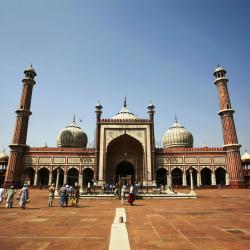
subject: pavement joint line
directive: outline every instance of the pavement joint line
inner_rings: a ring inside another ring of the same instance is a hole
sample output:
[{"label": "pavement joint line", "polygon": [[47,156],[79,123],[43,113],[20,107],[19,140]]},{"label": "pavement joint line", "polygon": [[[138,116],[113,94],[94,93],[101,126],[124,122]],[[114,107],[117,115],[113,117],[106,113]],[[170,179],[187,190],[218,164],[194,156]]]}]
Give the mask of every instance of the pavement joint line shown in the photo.
[{"label": "pavement joint line", "polygon": [[62,237],[58,236],[15,236],[11,237],[7,236],[0,236],[0,238],[17,239],[87,239],[102,240],[105,238],[101,237],[93,237],[77,236],[60,236]]},{"label": "pavement joint line", "polygon": [[166,247],[166,245],[161,238],[159,234],[155,228],[152,222],[150,223],[152,228],[154,232],[161,242],[164,247]]},{"label": "pavement joint line", "polygon": [[[111,233],[110,237],[109,250],[118,250],[116,249],[123,250],[128,250],[132,249],[130,247],[127,229],[125,224],[127,220],[126,217],[126,215],[125,208],[116,208],[115,217],[112,225],[111,226]],[[120,216],[121,217],[123,218],[121,222],[120,220]]]},{"label": "pavement joint line", "polygon": [[179,229],[171,222],[168,223],[178,232],[181,237],[182,235],[182,238],[186,240],[188,242],[194,247],[199,250],[199,249],[192,241],[191,242],[189,238],[182,233],[180,229]]}]

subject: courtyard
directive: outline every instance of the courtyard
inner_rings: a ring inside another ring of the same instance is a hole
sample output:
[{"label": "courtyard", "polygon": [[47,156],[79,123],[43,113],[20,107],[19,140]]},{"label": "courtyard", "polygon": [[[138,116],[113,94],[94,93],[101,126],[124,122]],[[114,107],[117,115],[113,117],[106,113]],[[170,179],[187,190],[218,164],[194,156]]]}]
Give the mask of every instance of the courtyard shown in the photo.
[{"label": "courtyard", "polygon": [[[218,250],[235,249],[250,249],[250,189],[205,189],[197,190],[198,199],[152,199],[136,200],[134,206],[126,205],[122,206],[119,200],[111,199],[80,199],[79,208],[69,207],[58,208],[56,198],[52,208],[47,208],[47,200],[48,194],[47,190],[34,190],[30,189],[30,201],[25,210],[18,209],[16,199],[14,203],[14,208],[8,210],[4,206],[5,200],[1,203],[0,212],[0,249],[98,249],[108,249],[111,229],[115,214],[115,208],[125,207],[127,218],[127,229],[131,249],[178,249],[182,250],[195,249],[214,249]],[[181,192],[187,192],[187,190],[177,190]]]}]

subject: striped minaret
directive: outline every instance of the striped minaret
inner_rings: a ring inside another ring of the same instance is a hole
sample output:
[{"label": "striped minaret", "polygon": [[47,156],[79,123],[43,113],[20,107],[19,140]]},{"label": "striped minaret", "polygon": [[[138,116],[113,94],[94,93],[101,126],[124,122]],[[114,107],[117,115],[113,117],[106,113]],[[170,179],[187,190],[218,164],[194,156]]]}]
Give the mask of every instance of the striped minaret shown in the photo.
[{"label": "striped minaret", "polygon": [[215,70],[214,74],[215,78],[214,84],[216,85],[218,92],[219,101],[219,105],[220,111],[217,113],[221,116],[222,130],[223,132],[224,146],[223,146],[227,153],[227,167],[229,175],[230,181],[230,187],[240,187],[244,186],[243,169],[242,171],[241,160],[240,149],[241,145],[238,142],[237,135],[233,115],[234,111],[232,108],[231,104],[228,90],[227,85],[228,80],[226,76],[226,72],[223,68],[218,65],[218,66]]},{"label": "striped minaret", "polygon": [[32,114],[30,110],[32,94],[33,87],[36,83],[34,79],[36,75],[35,70],[31,66],[27,68],[24,72],[25,75],[22,81],[23,83],[23,87],[19,107],[16,111],[17,116],[16,121],[12,143],[9,147],[10,147],[10,153],[7,170],[4,186],[8,187],[13,185],[16,188],[20,187],[23,181],[22,179],[23,167],[24,155],[28,145],[26,145],[27,132],[28,128],[29,116]]}]

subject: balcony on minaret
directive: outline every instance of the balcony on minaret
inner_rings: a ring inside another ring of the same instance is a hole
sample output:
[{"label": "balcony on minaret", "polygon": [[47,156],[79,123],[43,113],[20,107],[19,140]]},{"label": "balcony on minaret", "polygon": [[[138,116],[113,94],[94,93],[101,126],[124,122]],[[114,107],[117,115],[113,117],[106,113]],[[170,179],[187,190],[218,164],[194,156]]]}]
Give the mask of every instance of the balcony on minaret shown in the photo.
[{"label": "balcony on minaret", "polygon": [[30,67],[26,68],[24,72],[25,76],[25,79],[29,79],[34,80],[34,78],[36,75],[36,73],[33,67],[32,68],[32,64]]}]

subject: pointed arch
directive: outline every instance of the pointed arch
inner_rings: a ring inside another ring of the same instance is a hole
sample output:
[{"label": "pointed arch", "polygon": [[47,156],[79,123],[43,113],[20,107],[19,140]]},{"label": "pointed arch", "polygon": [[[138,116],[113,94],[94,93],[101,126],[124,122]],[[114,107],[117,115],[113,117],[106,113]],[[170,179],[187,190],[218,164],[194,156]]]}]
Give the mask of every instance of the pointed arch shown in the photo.
[{"label": "pointed arch", "polygon": [[161,167],[163,168],[159,168],[156,173],[156,178],[157,186],[159,187],[161,185],[166,186],[167,184],[167,176],[168,172],[165,168]]},{"label": "pointed arch", "polygon": [[177,186],[175,185],[180,186],[184,183],[182,183],[182,178],[183,172],[180,168],[176,167],[172,170],[171,174],[172,178],[172,185]]},{"label": "pointed arch", "polygon": [[201,183],[204,187],[205,186],[211,185],[211,169],[207,168],[209,167],[204,167],[203,169],[202,167],[201,174]]},{"label": "pointed arch", "polygon": [[218,167],[215,171],[216,184],[219,185],[219,184],[221,185],[225,185],[226,181],[226,170],[224,168],[220,167]]}]

